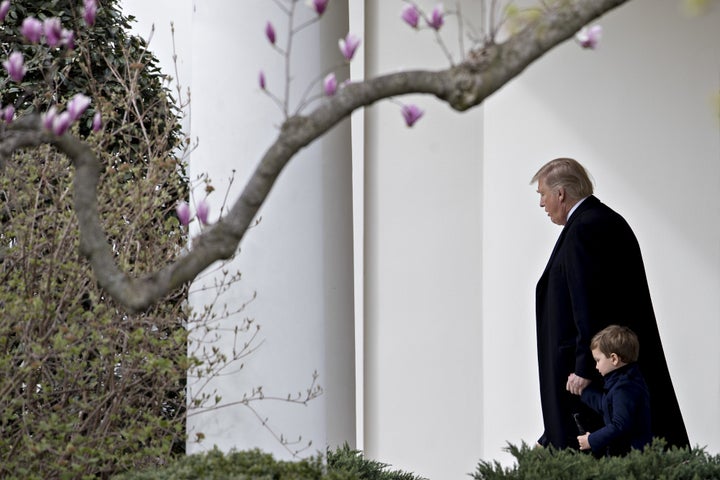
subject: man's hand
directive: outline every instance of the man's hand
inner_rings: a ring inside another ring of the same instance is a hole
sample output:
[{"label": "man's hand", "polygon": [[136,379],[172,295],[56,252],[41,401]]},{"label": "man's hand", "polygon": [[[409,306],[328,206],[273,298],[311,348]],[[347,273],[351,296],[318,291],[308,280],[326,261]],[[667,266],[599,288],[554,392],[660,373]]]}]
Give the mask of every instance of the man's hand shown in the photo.
[{"label": "man's hand", "polygon": [[572,393],[577,395],[581,395],[582,391],[591,383],[591,380],[580,377],[573,373],[569,375],[568,380],[566,385],[566,389]]},{"label": "man's hand", "polygon": [[580,451],[581,450],[586,450],[590,449],[589,440],[589,433],[577,437],[579,444]]}]

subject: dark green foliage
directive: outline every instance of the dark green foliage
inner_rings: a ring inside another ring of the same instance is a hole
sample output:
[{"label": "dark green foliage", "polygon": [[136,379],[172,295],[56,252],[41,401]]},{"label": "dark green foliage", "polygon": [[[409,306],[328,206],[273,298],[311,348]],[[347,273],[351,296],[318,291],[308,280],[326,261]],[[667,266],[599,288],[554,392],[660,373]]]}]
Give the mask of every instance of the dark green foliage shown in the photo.
[{"label": "dark green foliage", "polygon": [[236,452],[225,454],[216,449],[206,453],[186,456],[161,469],[151,469],[135,473],[127,473],[113,478],[120,480],[158,480],[162,479],[185,480],[237,480],[256,479],[260,480],[311,479],[320,479],[322,467],[319,461],[315,458],[296,462],[289,462],[275,461],[271,455],[255,450]]},{"label": "dark green foliage", "polygon": [[224,454],[217,449],[201,454],[188,456],[177,460],[164,468],[135,472],[130,472],[113,477],[116,480],[271,480],[425,480],[412,474],[396,471],[388,471],[385,464],[364,459],[361,453],[346,446],[333,452],[328,451],[325,463],[321,455],[298,461],[277,461],[269,454],[255,450],[235,452]]},{"label": "dark green foliage", "polygon": [[[0,176],[0,478],[106,478],[115,473],[164,463],[184,449],[185,380],[188,364],[183,290],[142,315],[126,315],[96,286],[90,267],[78,252],[78,226],[72,206],[72,169],[67,160],[49,147],[18,152]],[[82,0],[14,0],[6,21],[0,24],[4,55],[14,50],[24,51],[29,71],[20,87],[1,76],[0,93],[3,104],[13,103],[20,114],[27,110],[44,111],[55,101],[63,108],[69,97],[80,92],[92,97],[92,104],[72,133],[90,143],[103,168],[98,208],[119,266],[132,274],[154,270],[175,256],[185,242],[185,235],[172,210],[187,188],[182,168],[175,155],[180,130],[177,114],[153,56],[144,50],[143,41],[128,35],[129,20],[120,14],[117,0],[101,0],[96,26],[88,31],[81,20]],[[16,29],[27,14],[37,17],[60,16],[64,28],[76,30],[76,50],[24,44]],[[89,123],[94,109],[101,109],[107,124],[102,132],[90,134]]]},{"label": "dark green foliage", "polygon": [[[1,75],[0,98],[2,105],[13,104],[18,113],[30,111],[44,112],[52,105],[64,106],[69,98],[76,93],[84,93],[92,98],[92,104],[83,116],[78,133],[83,138],[90,133],[92,114],[101,110],[108,131],[113,132],[113,138],[105,147],[106,151],[115,152],[119,149],[131,149],[123,161],[149,160],[144,145],[149,138],[167,143],[160,146],[163,151],[170,151],[180,143],[181,129],[177,121],[180,111],[173,98],[155,56],[148,50],[144,39],[128,34],[133,18],[122,15],[118,0],[98,0],[99,7],[95,25],[89,28],[83,22],[81,0],[14,0],[6,18],[0,25],[0,37],[4,50],[3,61],[11,51],[19,51],[23,53],[28,71],[20,86]],[[61,47],[51,48],[43,44],[29,44],[20,34],[20,25],[28,15],[41,20],[51,17],[60,18],[63,28],[74,31],[77,47],[74,52]]]},{"label": "dark green foliage", "polygon": [[398,471],[387,471],[389,465],[375,461],[365,459],[361,452],[350,449],[348,445],[333,452],[328,452],[327,457],[328,469],[335,470],[354,475],[353,478],[372,480],[421,480],[421,478],[410,473],[406,473]]},{"label": "dark green foliage", "polygon": [[642,452],[635,450],[624,457],[608,457],[597,459],[591,455],[568,449],[561,451],[553,449],[531,448],[524,444],[519,448],[509,444],[508,451],[516,458],[516,464],[512,467],[504,467],[497,462],[489,462],[481,461],[472,477],[477,480],[498,480],[503,479],[536,480],[545,479],[566,480],[707,480],[720,478],[720,456],[713,456],[698,448],[690,449],[666,449],[666,444],[660,440],[656,440]]}]

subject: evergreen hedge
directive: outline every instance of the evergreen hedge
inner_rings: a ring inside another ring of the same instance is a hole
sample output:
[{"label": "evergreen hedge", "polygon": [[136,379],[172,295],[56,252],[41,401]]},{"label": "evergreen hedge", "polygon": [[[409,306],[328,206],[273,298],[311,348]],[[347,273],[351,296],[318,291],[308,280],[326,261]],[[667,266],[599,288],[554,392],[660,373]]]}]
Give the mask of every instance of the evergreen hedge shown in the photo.
[{"label": "evergreen hedge", "polygon": [[200,454],[190,455],[179,459],[164,468],[127,473],[113,477],[114,480],[428,480],[413,474],[395,470],[389,470],[387,464],[365,459],[361,452],[352,449],[346,446],[329,452],[325,456],[319,455],[299,461],[279,461],[274,459],[272,455],[258,450],[238,451],[225,454],[216,449]]},{"label": "evergreen hedge", "polygon": [[520,447],[509,445],[507,450],[515,457],[516,463],[511,467],[504,467],[497,461],[489,462],[481,461],[472,477],[476,480],[538,480],[542,479],[567,480],[701,480],[720,479],[720,455],[711,455],[701,448],[667,449],[664,441],[656,440],[642,452],[634,450],[625,457],[605,457],[598,459],[588,454],[569,449],[564,450],[532,448],[524,444]]},{"label": "evergreen hedge", "polygon": [[[598,459],[589,454],[568,449],[536,448],[523,444],[519,447],[509,444],[507,449],[515,459],[514,466],[502,466],[498,461],[480,461],[475,472],[468,476],[475,480],[714,480],[720,479],[720,455],[711,455],[702,448],[682,449],[668,449],[664,441],[656,440],[642,452],[634,450],[625,457],[607,457]],[[339,480],[428,480],[411,473],[389,469],[387,464],[366,459],[360,451],[350,449],[347,445],[324,455],[298,461],[277,461],[269,454],[256,450],[243,451],[224,454],[217,450],[181,458],[161,469],[130,472],[114,477],[115,480]]]}]

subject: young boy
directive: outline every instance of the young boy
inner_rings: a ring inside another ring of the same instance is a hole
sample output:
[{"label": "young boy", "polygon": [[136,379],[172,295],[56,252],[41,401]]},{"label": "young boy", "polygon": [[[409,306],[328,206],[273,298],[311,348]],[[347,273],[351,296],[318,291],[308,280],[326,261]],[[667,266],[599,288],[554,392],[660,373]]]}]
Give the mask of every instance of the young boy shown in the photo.
[{"label": "young boy", "polygon": [[593,454],[601,456],[624,455],[634,448],[640,450],[652,441],[649,394],[645,381],[636,363],[639,352],[639,344],[636,334],[627,327],[612,325],[595,334],[590,345],[597,369],[604,378],[604,387],[602,392],[590,385],[582,391],[581,398],[583,402],[603,415],[605,426],[598,430],[577,437],[581,450],[592,449]]}]

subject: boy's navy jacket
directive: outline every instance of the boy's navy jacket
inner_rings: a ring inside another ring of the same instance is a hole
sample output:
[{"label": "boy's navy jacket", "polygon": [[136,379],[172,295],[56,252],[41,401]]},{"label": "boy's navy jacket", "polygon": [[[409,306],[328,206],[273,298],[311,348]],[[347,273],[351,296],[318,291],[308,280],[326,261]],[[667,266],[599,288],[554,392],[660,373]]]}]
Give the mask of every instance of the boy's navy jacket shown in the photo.
[{"label": "boy's navy jacket", "polygon": [[631,363],[609,373],[604,378],[604,387],[602,392],[590,386],[583,391],[581,398],[586,404],[603,415],[605,426],[591,433],[588,440],[594,454],[599,455],[623,455],[629,452],[631,448],[642,450],[652,439],[650,404],[650,399],[647,386],[637,364]]}]

